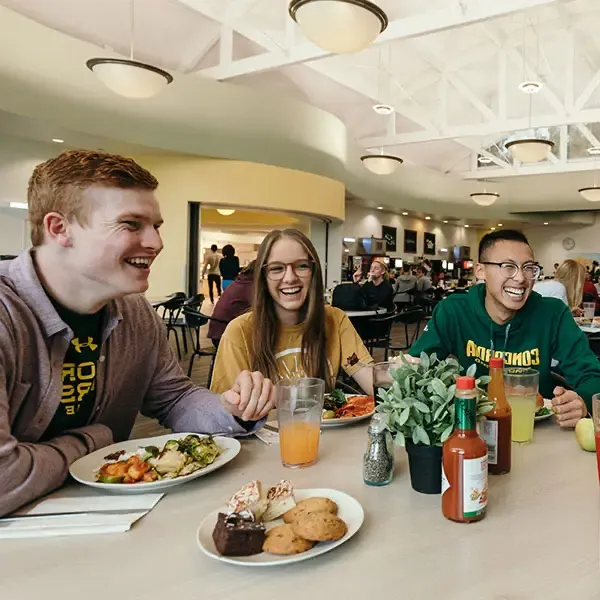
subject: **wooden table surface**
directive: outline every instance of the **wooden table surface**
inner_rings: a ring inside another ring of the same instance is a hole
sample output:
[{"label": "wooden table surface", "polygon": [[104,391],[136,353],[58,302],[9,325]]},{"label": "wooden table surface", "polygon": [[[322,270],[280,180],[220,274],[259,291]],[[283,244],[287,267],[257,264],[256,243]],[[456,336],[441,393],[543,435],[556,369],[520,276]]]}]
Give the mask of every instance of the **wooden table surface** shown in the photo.
[{"label": "wooden table surface", "polygon": [[[254,438],[243,442],[242,453],[224,469],[173,490],[128,533],[29,540],[3,541],[0,545],[1,597],[10,600],[48,599],[207,600],[280,599],[297,600],[389,598],[395,600],[594,600],[600,598],[598,507],[599,491],[595,454],[581,451],[571,431],[561,431],[555,423],[548,421],[537,424],[533,445],[514,448],[512,473],[490,478],[489,513],[482,522],[466,525],[449,522],[441,516],[440,497],[421,495],[411,490],[406,455],[400,448],[394,481],[384,488],[367,487],[362,480],[361,463],[366,444],[365,424],[323,431],[319,463],[305,470],[291,471],[281,467],[277,446],[267,446]],[[196,547],[195,532],[204,515],[223,504],[238,487],[255,477],[270,485],[289,476],[297,488],[332,487],[348,492],[361,502],[366,512],[363,528],[352,540],[328,554],[303,563],[275,568],[248,568],[223,564],[207,557]]]}]

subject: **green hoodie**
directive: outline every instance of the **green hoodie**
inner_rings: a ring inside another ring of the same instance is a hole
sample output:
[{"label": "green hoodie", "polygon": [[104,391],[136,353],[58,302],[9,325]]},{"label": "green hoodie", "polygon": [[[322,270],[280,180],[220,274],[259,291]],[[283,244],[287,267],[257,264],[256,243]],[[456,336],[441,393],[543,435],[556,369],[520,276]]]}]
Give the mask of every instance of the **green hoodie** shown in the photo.
[{"label": "green hoodie", "polygon": [[486,291],[485,283],[474,286],[467,294],[454,294],[438,304],[423,334],[409,350],[410,355],[419,356],[421,352],[436,353],[441,359],[454,354],[465,369],[472,364],[477,364],[477,376],[488,374],[490,356],[502,356],[506,366],[518,366],[536,368],[540,374],[540,393],[546,398],[553,398],[553,383],[550,371],[552,359],[559,362],[558,368],[568,383],[584,400],[591,413],[591,395],[600,392],[600,362],[592,352],[585,334],[577,326],[567,306],[559,299],[543,297],[533,291],[523,308],[505,325],[497,325],[488,315],[484,303]]}]

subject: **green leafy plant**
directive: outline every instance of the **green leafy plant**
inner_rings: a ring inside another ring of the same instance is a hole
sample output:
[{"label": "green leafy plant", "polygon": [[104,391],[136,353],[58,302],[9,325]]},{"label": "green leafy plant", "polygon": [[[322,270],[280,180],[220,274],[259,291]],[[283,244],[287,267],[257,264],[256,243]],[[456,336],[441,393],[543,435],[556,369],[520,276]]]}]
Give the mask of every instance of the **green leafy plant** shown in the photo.
[{"label": "green leafy plant", "polygon": [[[436,354],[428,355],[422,352],[419,363],[409,363],[403,355],[397,369],[391,368],[390,373],[393,379],[393,385],[387,390],[379,389],[378,394],[382,401],[377,407],[377,412],[388,414],[388,428],[393,435],[396,444],[403,446],[409,441],[416,445],[439,446],[450,436],[454,428],[454,400],[456,389],[456,379],[463,369],[455,358],[439,360]],[[477,415],[482,416],[489,412],[494,406],[481,386],[487,385],[491,379],[487,376],[475,380],[478,394]],[[476,371],[476,365],[471,365],[465,375],[474,376]]]}]

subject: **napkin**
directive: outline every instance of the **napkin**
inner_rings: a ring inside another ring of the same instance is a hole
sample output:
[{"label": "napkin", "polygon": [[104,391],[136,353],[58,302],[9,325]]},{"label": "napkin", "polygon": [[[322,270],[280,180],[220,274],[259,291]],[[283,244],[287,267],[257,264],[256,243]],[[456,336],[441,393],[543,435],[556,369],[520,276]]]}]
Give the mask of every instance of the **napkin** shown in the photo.
[{"label": "napkin", "polygon": [[59,491],[19,510],[6,517],[0,519],[0,539],[10,539],[125,532],[155,506],[164,494],[145,494],[108,496],[79,490],[77,494]]}]

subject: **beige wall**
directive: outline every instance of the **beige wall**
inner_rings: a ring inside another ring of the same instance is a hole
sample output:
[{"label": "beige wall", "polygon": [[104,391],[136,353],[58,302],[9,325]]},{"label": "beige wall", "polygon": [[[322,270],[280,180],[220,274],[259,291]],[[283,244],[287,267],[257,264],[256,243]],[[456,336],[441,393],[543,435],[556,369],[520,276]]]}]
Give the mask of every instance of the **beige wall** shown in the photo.
[{"label": "beige wall", "polygon": [[176,291],[185,291],[188,202],[217,205],[226,205],[298,212],[310,215],[323,216],[339,221],[344,219],[344,185],[338,181],[304,172],[255,163],[184,156],[145,156],[135,158],[153,173],[159,181],[158,197],[165,222],[161,229],[165,248],[153,266],[148,297],[161,297]]}]

